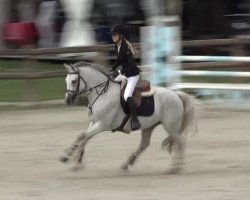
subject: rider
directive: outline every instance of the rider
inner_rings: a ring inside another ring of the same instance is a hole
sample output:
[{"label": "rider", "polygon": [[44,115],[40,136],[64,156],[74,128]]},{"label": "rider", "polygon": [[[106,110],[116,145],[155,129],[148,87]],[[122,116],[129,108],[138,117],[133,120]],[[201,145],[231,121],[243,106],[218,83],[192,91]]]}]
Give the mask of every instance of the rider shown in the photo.
[{"label": "rider", "polygon": [[124,99],[126,103],[130,113],[131,117],[131,128],[132,130],[136,130],[140,128],[140,124],[138,120],[136,112],[134,103],[132,99],[132,95],[139,79],[139,77],[140,71],[135,62],[133,57],[135,53],[133,48],[132,46],[125,37],[126,35],[126,29],[123,25],[118,25],[111,29],[112,39],[115,44],[115,48],[117,56],[117,60],[116,61],[111,67],[113,71],[120,65],[122,66],[121,70],[118,70],[119,75],[124,77],[125,76],[127,80],[127,83],[124,94]]}]

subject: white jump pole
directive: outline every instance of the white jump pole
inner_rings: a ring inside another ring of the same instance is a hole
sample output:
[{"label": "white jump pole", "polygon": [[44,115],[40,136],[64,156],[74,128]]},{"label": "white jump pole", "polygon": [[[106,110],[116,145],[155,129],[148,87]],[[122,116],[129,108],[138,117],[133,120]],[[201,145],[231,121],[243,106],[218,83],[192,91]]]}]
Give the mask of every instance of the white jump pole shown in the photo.
[{"label": "white jump pole", "polygon": [[174,73],[175,71],[180,69],[180,61],[171,59],[172,56],[180,56],[180,35],[179,20],[178,16],[156,16],[151,18],[151,22],[152,26],[144,27],[141,28],[141,48],[142,52],[141,57],[143,67],[144,66],[149,66],[151,72],[149,77],[147,77],[152,83],[154,85],[165,85],[169,86],[175,83],[180,81],[177,73]]},{"label": "white jump pole", "polygon": [[225,77],[250,77],[250,72],[242,72],[226,71],[209,71],[189,70],[183,70],[174,72],[181,76],[208,76]]},{"label": "white jump pole", "polygon": [[210,61],[219,62],[250,62],[250,57],[243,57],[227,56],[176,56],[171,59],[173,59],[177,61],[202,61],[200,62],[205,61],[203,62],[207,61],[212,62]]},{"label": "white jump pole", "polygon": [[169,88],[174,90],[185,89],[201,89],[218,90],[233,90],[237,91],[239,90],[246,91],[250,91],[250,84],[239,84],[221,83],[178,83]]}]

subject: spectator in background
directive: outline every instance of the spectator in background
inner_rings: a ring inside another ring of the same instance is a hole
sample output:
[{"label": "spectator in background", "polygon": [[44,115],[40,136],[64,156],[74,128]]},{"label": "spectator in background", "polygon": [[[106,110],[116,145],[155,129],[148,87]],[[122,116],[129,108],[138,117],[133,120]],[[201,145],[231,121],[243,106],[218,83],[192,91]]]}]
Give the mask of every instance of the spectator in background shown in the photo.
[{"label": "spectator in background", "polygon": [[55,13],[57,5],[57,0],[41,0],[38,7],[38,13],[35,21],[40,38],[38,42],[38,47],[41,48],[47,48],[56,47],[57,45],[55,39],[56,34],[55,33],[54,29]]},{"label": "spectator in background", "polygon": [[20,22],[33,22],[35,17],[35,2],[36,4],[35,0],[20,0],[22,1],[18,1],[16,7],[18,13],[18,17]]},{"label": "spectator in background", "polygon": [[11,16],[9,20],[4,24],[3,31],[3,38],[5,42],[9,47],[20,48],[33,48],[38,38],[37,30],[34,23],[36,3],[35,0],[21,0],[17,1],[13,1],[12,7],[10,15]]},{"label": "spectator in background", "polygon": [[95,35],[93,29],[93,28],[89,22],[89,19],[91,14],[94,1],[92,0],[60,0],[65,11],[67,16],[65,23],[63,28],[62,35],[60,42],[60,46],[64,47],[77,46],[83,46],[94,45],[96,44]]},{"label": "spectator in background", "polygon": [[54,23],[55,39],[54,37],[55,42],[57,45],[57,47],[60,41],[61,35],[61,34],[63,30],[63,28],[66,18],[65,13],[61,4],[59,0],[56,1],[56,6],[54,15],[53,19],[54,19],[53,25]]},{"label": "spectator in background", "polygon": [[96,26],[97,38],[100,41],[109,43],[113,42],[110,39],[108,32],[109,32],[109,28],[117,24],[126,24],[128,27],[128,31],[132,37],[129,39],[133,42],[139,42],[139,26],[145,24],[144,21],[145,19],[143,10],[139,0],[136,1],[132,0],[94,0],[93,11],[92,11],[90,20],[93,25]]}]

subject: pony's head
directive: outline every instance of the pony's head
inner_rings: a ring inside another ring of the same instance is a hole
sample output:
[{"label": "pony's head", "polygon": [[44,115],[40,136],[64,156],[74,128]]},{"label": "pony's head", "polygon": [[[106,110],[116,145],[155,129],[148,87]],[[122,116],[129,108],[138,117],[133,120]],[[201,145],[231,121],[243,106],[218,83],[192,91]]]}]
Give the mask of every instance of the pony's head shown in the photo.
[{"label": "pony's head", "polygon": [[66,84],[66,89],[65,98],[65,102],[70,105],[70,104],[74,103],[75,98],[83,92],[86,87],[86,84],[83,78],[80,74],[79,68],[72,65],[63,64],[66,69],[68,73],[66,79],[65,78]]}]

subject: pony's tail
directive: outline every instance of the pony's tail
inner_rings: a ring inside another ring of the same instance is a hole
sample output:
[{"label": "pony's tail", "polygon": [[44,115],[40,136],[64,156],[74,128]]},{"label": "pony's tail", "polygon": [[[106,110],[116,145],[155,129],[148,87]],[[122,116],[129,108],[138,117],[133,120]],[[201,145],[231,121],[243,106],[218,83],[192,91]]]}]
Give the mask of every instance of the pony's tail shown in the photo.
[{"label": "pony's tail", "polygon": [[191,96],[186,93],[179,91],[178,94],[183,104],[184,108],[184,112],[183,116],[181,129],[180,133],[184,136],[185,136],[190,132],[194,133],[193,134],[197,133],[198,128],[197,117],[197,109],[195,103],[195,99]]}]

